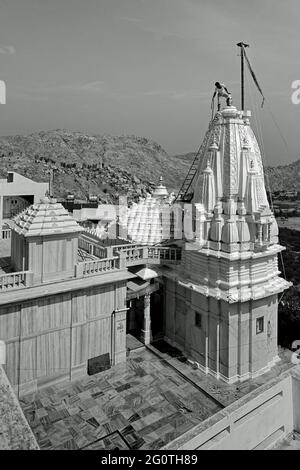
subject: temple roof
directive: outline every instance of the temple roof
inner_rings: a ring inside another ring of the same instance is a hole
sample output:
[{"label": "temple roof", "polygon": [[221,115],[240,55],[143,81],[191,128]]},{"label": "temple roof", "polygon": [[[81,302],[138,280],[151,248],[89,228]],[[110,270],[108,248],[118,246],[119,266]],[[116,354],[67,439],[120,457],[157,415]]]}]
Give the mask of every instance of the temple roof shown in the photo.
[{"label": "temple roof", "polygon": [[40,203],[32,205],[15,217],[13,221],[14,223],[12,229],[26,237],[35,236],[40,236],[56,234],[78,233],[84,231],[61,204],[56,202],[56,200],[45,197],[41,199]]}]

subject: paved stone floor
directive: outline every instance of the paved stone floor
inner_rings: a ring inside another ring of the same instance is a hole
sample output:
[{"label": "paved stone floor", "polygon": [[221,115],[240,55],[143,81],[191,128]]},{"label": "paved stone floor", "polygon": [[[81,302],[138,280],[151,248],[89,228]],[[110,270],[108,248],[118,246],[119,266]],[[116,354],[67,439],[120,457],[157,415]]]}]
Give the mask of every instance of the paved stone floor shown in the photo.
[{"label": "paved stone floor", "polygon": [[246,380],[240,383],[228,384],[209,375],[207,375],[200,370],[195,370],[187,361],[179,350],[169,345],[163,341],[157,341],[149,346],[150,349],[168,364],[201,389],[213,399],[220,403],[224,407],[228,406],[265,383],[291,368],[295,366],[291,361],[291,351],[285,349],[279,348],[279,355],[281,360],[267,372],[253,379]]},{"label": "paved stone floor", "polygon": [[132,350],[126,363],[118,365],[109,370],[75,382],[70,382],[46,388],[34,394],[27,395],[20,400],[21,406],[41,448],[48,449],[158,449],[221,409],[219,405],[204,394],[199,389],[150,351],[145,349]]},{"label": "paved stone floor", "polygon": [[127,334],[126,337],[126,344],[127,350],[134,350],[139,348],[144,347],[144,344],[138,339],[132,335],[131,334]]}]

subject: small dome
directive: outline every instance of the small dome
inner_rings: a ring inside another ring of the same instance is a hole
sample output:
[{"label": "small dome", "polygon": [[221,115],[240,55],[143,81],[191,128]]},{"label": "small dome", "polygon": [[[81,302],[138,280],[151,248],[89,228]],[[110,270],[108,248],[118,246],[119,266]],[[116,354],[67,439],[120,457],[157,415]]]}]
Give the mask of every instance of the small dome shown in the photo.
[{"label": "small dome", "polygon": [[170,195],[169,194],[165,185],[163,185],[163,179],[161,175],[159,182],[159,183],[155,188],[152,194],[152,197],[159,198],[166,198]]}]

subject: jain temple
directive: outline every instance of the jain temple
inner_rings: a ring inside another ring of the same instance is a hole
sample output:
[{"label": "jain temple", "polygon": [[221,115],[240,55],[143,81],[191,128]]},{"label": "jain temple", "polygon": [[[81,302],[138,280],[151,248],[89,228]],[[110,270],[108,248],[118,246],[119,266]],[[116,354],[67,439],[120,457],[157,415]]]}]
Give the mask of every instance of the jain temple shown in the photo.
[{"label": "jain temple", "polygon": [[217,111],[210,123],[202,144],[189,191],[176,198],[171,196],[161,180],[152,194],[129,207],[118,228],[127,229],[127,237],[104,238],[106,228],[86,229],[53,197],[43,195],[20,211],[2,232],[0,291],[0,338],[2,342],[0,396],[16,424],[11,432],[6,424],[4,448],[77,449],[265,449],[273,447],[300,427],[300,368],[278,350],[277,337],[278,297],[291,285],[281,277],[278,267],[278,255],[284,248],[279,244],[277,224],[267,199],[261,153],[251,126],[251,114],[230,105]]}]

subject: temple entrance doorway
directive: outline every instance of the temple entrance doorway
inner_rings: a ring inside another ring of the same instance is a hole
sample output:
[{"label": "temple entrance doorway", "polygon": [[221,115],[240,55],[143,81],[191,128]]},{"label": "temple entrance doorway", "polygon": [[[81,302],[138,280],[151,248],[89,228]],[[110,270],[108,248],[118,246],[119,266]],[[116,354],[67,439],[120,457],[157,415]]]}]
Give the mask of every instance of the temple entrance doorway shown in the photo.
[{"label": "temple entrance doorway", "polygon": [[134,298],[127,301],[127,305],[126,330],[126,342],[127,348],[131,350],[139,348],[144,346],[142,339],[142,331],[144,320],[144,309],[143,296],[138,298]]},{"label": "temple entrance doorway", "polygon": [[163,310],[163,293],[161,288],[155,292],[151,295],[150,306],[151,329],[152,335],[152,342],[163,338],[164,333]]},{"label": "temple entrance doorway", "polygon": [[152,342],[163,338],[164,325],[163,322],[163,292],[161,287],[157,284],[150,284],[147,289],[130,296],[131,298],[127,300],[127,313],[126,324],[127,346],[130,350],[150,344]]}]

